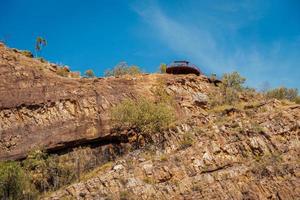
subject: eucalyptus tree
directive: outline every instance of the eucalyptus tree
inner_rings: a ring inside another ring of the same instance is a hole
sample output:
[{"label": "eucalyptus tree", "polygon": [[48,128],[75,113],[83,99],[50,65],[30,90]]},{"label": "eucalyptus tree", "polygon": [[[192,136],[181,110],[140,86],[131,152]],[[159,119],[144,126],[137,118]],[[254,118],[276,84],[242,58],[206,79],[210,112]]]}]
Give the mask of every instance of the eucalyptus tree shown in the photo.
[{"label": "eucalyptus tree", "polygon": [[46,39],[43,38],[39,36],[36,38],[35,48],[36,54],[36,58],[38,54],[38,51],[39,53],[42,49],[42,48],[46,46],[47,44],[47,43]]}]

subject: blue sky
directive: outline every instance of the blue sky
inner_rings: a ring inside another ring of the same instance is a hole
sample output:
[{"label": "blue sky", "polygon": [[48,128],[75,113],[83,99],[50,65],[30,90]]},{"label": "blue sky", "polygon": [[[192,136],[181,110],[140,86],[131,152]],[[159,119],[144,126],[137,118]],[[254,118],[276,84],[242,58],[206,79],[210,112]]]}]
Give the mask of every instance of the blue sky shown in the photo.
[{"label": "blue sky", "polygon": [[47,39],[48,45],[42,51],[42,56],[53,62],[69,65],[72,70],[83,72],[87,68],[93,69],[99,76],[103,75],[103,71],[114,66],[121,61],[140,66],[146,72],[156,72],[160,63],[168,63],[174,60],[186,59],[197,65],[207,74],[215,73],[219,75],[226,72],[238,71],[247,78],[247,85],[259,88],[264,82],[268,82],[272,87],[283,86],[300,88],[300,0],[294,0],[247,0],[243,1],[204,0],[200,1],[184,0],[145,1],[109,0],[43,0],[0,0],[0,39],[5,40],[8,46],[23,49],[33,50],[36,36],[41,36]]}]

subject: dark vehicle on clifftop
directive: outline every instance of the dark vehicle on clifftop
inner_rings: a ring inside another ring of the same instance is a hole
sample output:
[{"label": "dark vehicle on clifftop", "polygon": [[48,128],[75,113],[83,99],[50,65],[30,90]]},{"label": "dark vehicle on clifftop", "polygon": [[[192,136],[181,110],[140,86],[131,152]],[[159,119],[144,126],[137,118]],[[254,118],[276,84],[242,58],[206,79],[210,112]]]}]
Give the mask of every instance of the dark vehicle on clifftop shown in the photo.
[{"label": "dark vehicle on clifftop", "polygon": [[174,61],[174,62],[168,65],[166,71],[166,73],[171,74],[195,74],[199,76],[199,75],[202,74],[201,70],[195,65],[190,63],[191,62],[185,61]]}]

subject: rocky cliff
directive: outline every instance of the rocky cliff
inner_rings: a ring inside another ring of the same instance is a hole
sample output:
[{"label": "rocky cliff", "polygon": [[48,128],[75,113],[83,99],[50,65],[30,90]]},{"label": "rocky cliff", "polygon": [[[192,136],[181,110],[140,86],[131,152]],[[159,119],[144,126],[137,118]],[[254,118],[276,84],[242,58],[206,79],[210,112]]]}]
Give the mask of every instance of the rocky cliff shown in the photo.
[{"label": "rocky cliff", "polygon": [[134,77],[112,78],[103,79],[99,78],[91,79],[69,78],[58,76],[56,72],[58,66],[27,57],[18,51],[1,46],[0,51],[0,147],[0,160],[24,158],[30,150],[37,147],[52,150],[80,144],[95,140],[101,140],[101,138],[108,140],[112,137],[110,130],[108,109],[113,105],[125,98],[135,98],[142,95],[147,96],[151,95],[150,89],[161,76],[145,75]]},{"label": "rocky cliff", "polygon": [[[299,199],[300,195],[299,146],[299,106],[286,106],[274,101],[257,108],[250,108],[246,110],[239,110],[220,118],[210,115],[203,116],[203,124],[185,124],[163,134],[166,141],[163,149],[149,152],[135,151],[95,170],[80,182],[71,185],[45,198],[50,199],[72,198],[77,199]],[[186,142],[186,136],[192,138],[192,142]],[[250,119],[248,114],[255,110]]]},{"label": "rocky cliff", "polygon": [[184,75],[163,75],[157,74],[90,79],[62,77],[56,74],[59,66],[28,57],[21,52],[1,45],[0,54],[0,160],[11,160],[24,158],[32,149],[41,148],[53,153],[69,148],[91,144],[96,144],[97,148],[118,143],[119,150],[123,145],[132,146],[131,141],[134,134],[125,130],[117,132],[112,129],[110,119],[110,108],[118,103],[123,99],[145,97],[155,99],[155,88],[164,87],[166,92],[174,98],[177,118],[177,123],[169,129],[153,135],[154,144],[146,147],[136,148],[124,152],[109,162],[99,164],[97,168],[85,175],[77,182],[43,197],[45,199],[300,199],[300,141],[300,105],[276,100],[266,100],[258,94],[240,96],[240,102],[234,106],[223,106],[211,107],[210,102],[218,88],[204,76]]}]

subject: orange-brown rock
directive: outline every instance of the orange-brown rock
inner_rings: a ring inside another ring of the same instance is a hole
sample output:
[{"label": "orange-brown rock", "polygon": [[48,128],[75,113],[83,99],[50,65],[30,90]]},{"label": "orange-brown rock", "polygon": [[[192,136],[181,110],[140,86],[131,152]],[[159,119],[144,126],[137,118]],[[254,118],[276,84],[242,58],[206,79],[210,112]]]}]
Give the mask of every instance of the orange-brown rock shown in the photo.
[{"label": "orange-brown rock", "polygon": [[[151,89],[157,84],[157,80],[162,78],[171,81],[176,81],[172,75],[140,75],[135,77],[127,76],[120,78],[97,78],[93,79],[81,78],[68,78],[60,76],[55,73],[58,66],[28,57],[19,51],[0,46],[0,51],[0,160],[17,159],[23,158],[32,149],[36,148],[52,150],[85,143],[94,140],[109,139],[112,135],[110,131],[109,116],[110,118],[109,108],[114,104],[125,98],[136,98],[143,95],[151,98]],[[196,80],[201,81],[204,77],[195,77]],[[181,76],[178,81],[185,81]],[[176,90],[177,88],[170,87],[170,89]]]},{"label": "orange-brown rock", "polygon": [[[43,199],[210,199],[300,199],[300,105],[289,102],[263,99],[259,94],[243,95],[240,102],[233,106],[224,105],[212,107],[210,102],[219,88],[204,76],[186,75],[166,75],[156,74],[93,79],[77,78],[66,78],[57,75],[58,66],[30,58],[18,51],[0,45],[0,160],[16,159],[23,158],[32,148],[41,148],[54,151],[88,143],[102,143],[108,146],[114,141],[131,146],[124,136],[134,134],[130,131],[112,132],[110,121],[110,108],[125,98],[137,98],[141,96],[155,99],[154,90],[163,80],[167,93],[174,97],[178,119],[178,123],[164,132],[153,134],[154,144],[147,149],[137,149],[129,152],[122,149],[125,153],[112,159],[98,159],[107,154],[105,149],[87,148],[74,153],[73,157],[79,158],[78,154],[84,152],[82,164],[87,165],[91,162],[98,163],[99,167],[94,171],[82,176],[81,180],[41,197]],[[115,148],[119,150],[124,147],[120,146]]]},{"label": "orange-brown rock", "polygon": [[[89,178],[73,184],[49,195],[43,199],[147,199],[248,199],[300,199],[300,164],[299,159],[300,151],[299,134],[300,106],[286,106],[277,102],[270,102],[252,114],[253,121],[242,111],[231,116],[224,116],[216,119],[212,114],[206,117],[210,121],[201,127],[186,124],[163,134],[166,140],[165,147],[153,153],[137,151],[124,156],[116,160],[109,168],[99,169]],[[188,134],[193,138],[194,143],[186,146],[183,138]]]}]

